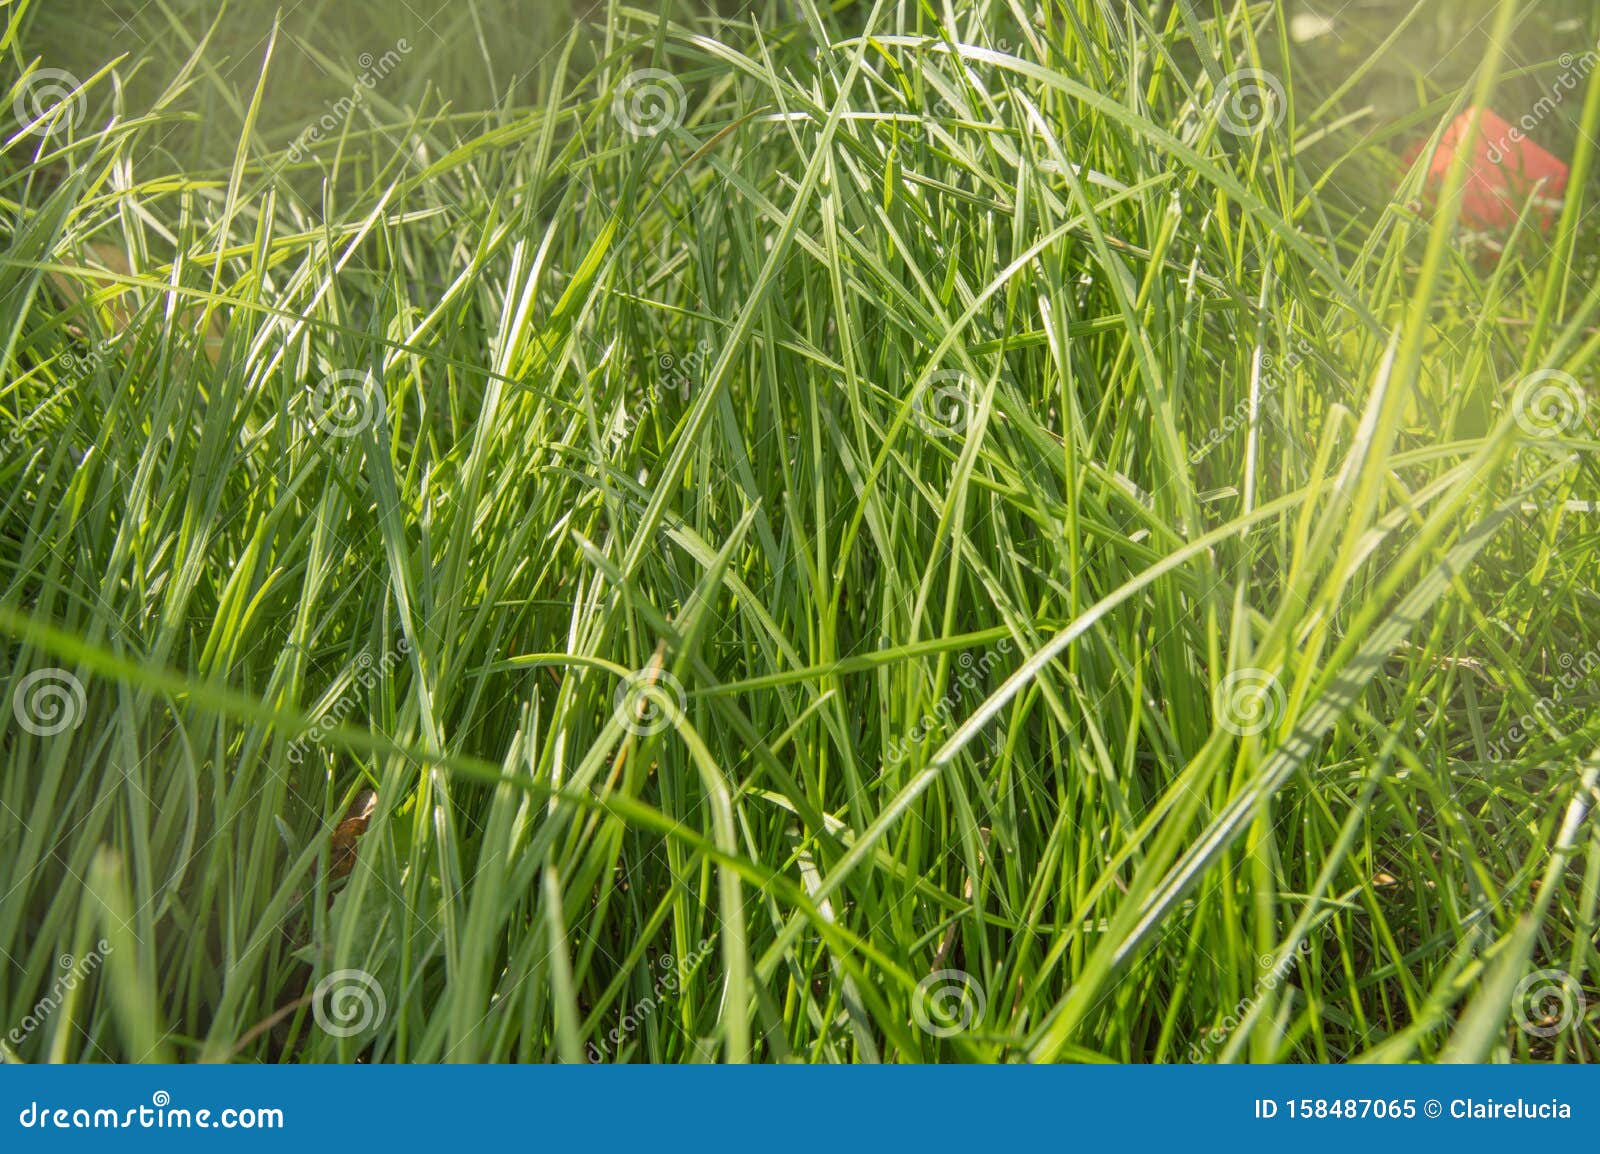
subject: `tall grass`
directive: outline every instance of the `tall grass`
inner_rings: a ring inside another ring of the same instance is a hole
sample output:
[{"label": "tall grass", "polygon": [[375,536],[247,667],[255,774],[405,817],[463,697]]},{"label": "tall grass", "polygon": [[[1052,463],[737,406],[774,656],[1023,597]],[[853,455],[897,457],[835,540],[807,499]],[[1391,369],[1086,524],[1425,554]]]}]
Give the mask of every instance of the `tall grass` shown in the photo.
[{"label": "tall grass", "polygon": [[[1369,61],[1334,81],[1292,45],[1280,4],[764,3],[738,13],[608,2],[567,22],[482,0],[400,29],[363,4],[260,26],[157,0],[129,38],[89,40],[65,102],[9,126],[1,159],[0,625],[6,638],[0,817],[0,1029],[7,1059],[258,1061],[1588,1060],[1596,1055],[1596,684],[1594,325],[1589,181],[1600,81],[1572,101],[1576,179],[1551,233],[1526,218],[1489,263],[1457,224],[1463,162],[1431,198],[1400,145],[1559,67],[1524,57],[1535,4],[1485,6],[1482,54],[1459,86],[1414,70],[1415,113],[1388,123],[1361,102]],[[63,13],[13,4],[4,43],[18,97],[36,87]],[[511,51],[539,20],[546,52]]]}]

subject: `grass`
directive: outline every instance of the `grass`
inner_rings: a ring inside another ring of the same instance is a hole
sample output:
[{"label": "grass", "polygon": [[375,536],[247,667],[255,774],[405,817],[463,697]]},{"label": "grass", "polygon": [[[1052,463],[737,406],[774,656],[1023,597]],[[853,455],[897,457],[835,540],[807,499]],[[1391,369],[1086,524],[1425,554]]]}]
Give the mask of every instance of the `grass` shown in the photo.
[{"label": "grass", "polygon": [[[0,823],[0,1055],[23,1061],[1590,1061],[1600,1052],[1598,932],[1596,514],[1593,170],[1600,84],[1591,74],[1550,124],[1575,172],[1559,221],[1543,232],[1534,206],[1491,260],[1457,222],[1463,163],[1434,197],[1399,153],[1475,105],[1514,113],[1561,72],[1555,54],[1600,32],[1586,5],[1485,4],[1459,76],[1409,66],[1410,111],[1378,115],[1361,97],[1393,50],[1325,75],[1277,4],[968,3],[879,3],[627,6],[529,18],[494,0],[449,5],[416,27],[361,3],[260,16],[158,0],[114,38],[87,14],[19,2],[3,35],[13,96],[70,60],[73,82],[5,132],[0,164],[1,634],[6,637]],[[1228,101],[1243,68],[1263,70],[1283,95]],[[1442,17],[1426,0],[1392,25],[1411,37]]]}]

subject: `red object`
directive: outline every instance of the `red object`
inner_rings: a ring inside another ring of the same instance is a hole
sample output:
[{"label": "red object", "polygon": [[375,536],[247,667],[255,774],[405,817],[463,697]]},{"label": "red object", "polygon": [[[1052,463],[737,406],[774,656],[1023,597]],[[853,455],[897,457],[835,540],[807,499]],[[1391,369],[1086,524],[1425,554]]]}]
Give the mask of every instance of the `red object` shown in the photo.
[{"label": "red object", "polygon": [[[1547,232],[1562,209],[1570,167],[1528,138],[1532,126],[1512,124],[1490,110],[1483,109],[1472,145],[1460,219],[1468,228],[1493,233],[1508,233],[1538,187],[1531,209],[1531,220]],[[1467,134],[1473,110],[1467,109],[1454,120],[1443,135],[1424,180],[1430,200],[1439,194],[1451,165]],[[1406,161],[1414,161],[1426,144],[1420,143],[1411,149]]]}]

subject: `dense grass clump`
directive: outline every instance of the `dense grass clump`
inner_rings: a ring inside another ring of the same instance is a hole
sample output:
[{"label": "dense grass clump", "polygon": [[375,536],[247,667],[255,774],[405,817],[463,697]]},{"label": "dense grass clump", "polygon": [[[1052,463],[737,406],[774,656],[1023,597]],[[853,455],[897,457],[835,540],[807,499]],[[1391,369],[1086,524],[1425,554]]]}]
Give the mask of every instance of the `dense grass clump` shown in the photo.
[{"label": "dense grass clump", "polygon": [[[283,18],[160,0],[114,35],[72,4],[12,5],[4,38],[13,111],[0,156],[0,634],[6,658],[0,760],[0,1052],[9,1060],[471,1061],[1588,1060],[1596,1056],[1600,652],[1595,417],[1594,155],[1600,81],[1587,72],[1539,131],[1574,167],[1560,209],[1532,190],[1507,234],[1479,238],[1458,219],[1468,154],[1425,189],[1432,149],[1458,112],[1495,106],[1511,119],[1576,67],[1556,55],[1600,35],[1591,6],[1505,2],[1404,7],[1353,67],[1297,42],[1281,3],[797,3],[556,6],[469,0],[394,21],[391,4],[314,5]],[[1448,68],[1430,70],[1411,40],[1461,20]]]}]

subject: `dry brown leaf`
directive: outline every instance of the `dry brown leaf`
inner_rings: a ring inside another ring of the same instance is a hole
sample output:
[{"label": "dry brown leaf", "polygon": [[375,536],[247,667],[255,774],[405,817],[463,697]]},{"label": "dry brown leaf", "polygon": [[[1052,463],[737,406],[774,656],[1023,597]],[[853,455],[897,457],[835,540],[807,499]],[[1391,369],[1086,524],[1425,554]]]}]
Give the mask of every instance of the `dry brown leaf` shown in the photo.
[{"label": "dry brown leaf", "polygon": [[358,840],[366,831],[371,817],[376,808],[377,796],[374,790],[364,789],[355,798],[344,817],[334,829],[330,838],[330,854],[329,875],[335,879],[347,876],[353,869],[356,862]]}]

